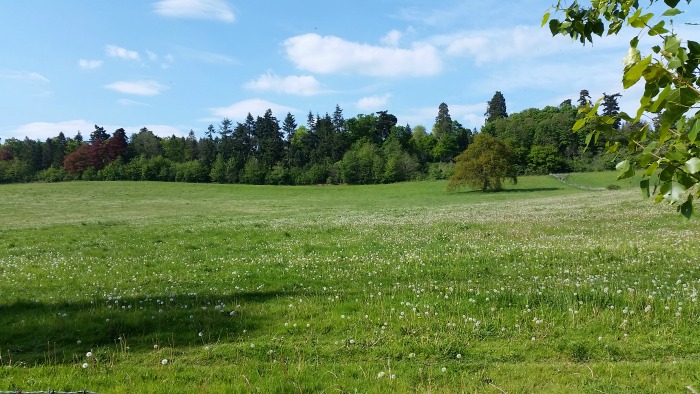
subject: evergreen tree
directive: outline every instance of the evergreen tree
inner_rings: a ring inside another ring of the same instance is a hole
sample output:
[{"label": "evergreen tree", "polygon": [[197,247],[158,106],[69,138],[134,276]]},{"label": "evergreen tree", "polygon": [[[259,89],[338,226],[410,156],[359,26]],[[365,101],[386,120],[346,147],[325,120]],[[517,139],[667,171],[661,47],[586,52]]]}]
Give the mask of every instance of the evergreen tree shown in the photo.
[{"label": "evergreen tree", "polygon": [[95,129],[90,135],[90,141],[88,142],[101,141],[106,141],[109,139],[110,135],[106,132],[104,128],[97,125],[94,125]]},{"label": "evergreen tree", "polygon": [[396,125],[398,121],[396,116],[388,113],[388,111],[376,111],[377,116],[375,124],[375,128],[377,137],[377,143],[383,143],[387,139],[391,132],[392,128]]},{"label": "evergreen tree", "polygon": [[443,102],[439,106],[438,111],[432,131],[435,138],[439,140],[443,134],[451,134],[452,130],[452,124],[453,122],[449,113],[449,109],[447,104]]},{"label": "evergreen tree", "polygon": [[497,119],[505,118],[508,116],[506,108],[506,101],[504,97],[500,91],[497,91],[494,95],[492,99],[487,103],[487,110],[485,114],[486,118],[486,123],[489,123]]},{"label": "evergreen tree", "polygon": [[258,117],[256,123],[256,131],[258,136],[259,146],[258,156],[260,165],[264,170],[268,170],[282,158],[284,148],[282,134],[277,119],[273,116],[272,112],[269,108],[265,113],[263,117]]},{"label": "evergreen tree", "polygon": [[[604,93],[603,96],[603,116],[617,116],[619,113],[620,108],[619,107],[618,98],[623,96],[619,93],[608,95]],[[613,123],[613,129],[620,130],[621,120],[618,116]]]},{"label": "evergreen tree", "polygon": [[297,127],[296,121],[294,116],[289,112],[288,112],[283,122],[282,129],[285,139],[288,143],[290,141]]},{"label": "evergreen tree", "polygon": [[332,118],[332,123],[336,133],[343,133],[345,130],[345,121],[343,115],[343,111],[337,103]]},{"label": "evergreen tree", "polygon": [[578,102],[579,107],[584,107],[588,105],[589,102],[590,104],[591,97],[589,93],[589,91],[584,89],[580,91]]}]

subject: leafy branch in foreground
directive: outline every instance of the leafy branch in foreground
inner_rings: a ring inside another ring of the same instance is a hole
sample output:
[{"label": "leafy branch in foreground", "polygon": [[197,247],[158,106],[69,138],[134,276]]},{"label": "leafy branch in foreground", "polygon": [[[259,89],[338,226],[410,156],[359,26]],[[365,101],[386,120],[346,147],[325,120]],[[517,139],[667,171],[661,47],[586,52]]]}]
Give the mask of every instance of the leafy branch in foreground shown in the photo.
[{"label": "leafy branch in foreground", "polygon": [[[587,143],[596,142],[601,134],[610,136],[617,131],[613,126],[618,118],[631,122],[639,122],[643,116],[655,119],[656,126],[653,130],[648,124],[628,137],[627,159],[617,164],[620,179],[632,177],[638,167],[644,171],[640,186],[645,197],[654,195],[656,202],[666,201],[672,204],[678,203],[678,209],[687,219],[693,215],[693,198],[700,196],[700,149],[698,137],[700,130],[700,114],[697,109],[700,98],[700,43],[682,38],[674,31],[673,19],[684,12],[679,6],[680,0],[650,0],[647,6],[640,6],[639,0],[591,0],[590,6],[582,6],[575,1],[568,6],[561,0],[552,9],[561,19],[550,19],[550,11],[543,16],[542,25],[548,24],[553,35],[568,36],[584,44],[593,42],[593,36],[617,35],[623,27],[638,30],[630,42],[628,52],[624,59],[623,86],[627,90],[643,79],[645,84],[638,111],[634,116],[624,113],[614,116],[598,116],[599,101],[582,109],[584,115],[573,127],[575,132],[588,123],[595,126],[587,136]],[[644,53],[638,48],[641,39],[646,40],[646,36],[658,42]],[[607,147],[610,152],[619,152],[620,142],[608,143]],[[692,0],[687,0],[680,6],[689,5]],[[649,11],[664,11],[659,15]]]}]

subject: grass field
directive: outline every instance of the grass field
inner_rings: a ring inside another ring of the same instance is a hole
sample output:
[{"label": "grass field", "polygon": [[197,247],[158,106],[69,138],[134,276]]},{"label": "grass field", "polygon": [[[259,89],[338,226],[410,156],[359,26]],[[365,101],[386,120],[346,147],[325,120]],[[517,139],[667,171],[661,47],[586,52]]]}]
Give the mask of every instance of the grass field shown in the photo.
[{"label": "grass field", "polygon": [[[689,392],[687,386],[700,390],[699,226],[697,220],[682,220],[672,207],[643,200],[632,182],[615,191],[586,191],[567,186],[551,177],[525,177],[503,193],[446,192],[443,181],[369,186],[280,187],[201,184],[90,182],[0,185],[0,391],[85,390],[104,393],[169,392],[436,392],[530,393],[535,392]],[[572,177],[572,182],[593,187],[614,183],[614,173]]]}]

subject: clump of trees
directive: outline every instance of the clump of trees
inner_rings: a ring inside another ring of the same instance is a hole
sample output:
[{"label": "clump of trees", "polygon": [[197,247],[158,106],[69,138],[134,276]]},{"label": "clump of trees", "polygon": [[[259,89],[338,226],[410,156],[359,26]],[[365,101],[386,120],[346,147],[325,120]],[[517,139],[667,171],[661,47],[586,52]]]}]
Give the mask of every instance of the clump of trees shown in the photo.
[{"label": "clump of trees", "polygon": [[[386,111],[359,115],[345,120],[341,107],[337,106],[332,114],[323,115],[308,113],[305,124],[300,125],[290,112],[280,122],[269,109],[261,116],[248,115],[241,124],[224,118],[219,125],[209,125],[203,137],[197,138],[192,130],[186,137],[173,136],[161,138],[145,127],[130,136],[121,127],[111,134],[97,124],[85,141],[79,131],[73,138],[60,134],[44,141],[9,139],[0,145],[0,183],[39,181],[54,182],[66,180],[119,180],[236,183],[280,185],[302,185],[332,183],[365,184],[399,182],[420,179],[448,179],[456,173],[463,179],[464,173],[465,160],[476,151],[468,150],[476,135],[489,135],[506,144],[512,151],[512,172],[516,175],[588,170],[609,168],[611,162],[604,162],[605,152],[592,149],[584,152],[585,138],[570,131],[579,118],[578,109],[568,100],[559,106],[528,110],[508,115],[504,96],[498,91],[487,104],[486,123],[479,132],[466,128],[452,118],[447,103],[439,104],[433,126],[429,131],[423,126],[397,125],[397,117]],[[497,189],[501,184],[490,177],[486,189]],[[589,104],[587,91],[581,91],[581,106]],[[618,95],[611,95],[610,105],[614,111]],[[485,188],[482,181],[476,188]]]},{"label": "clump of trees", "polygon": [[[450,119],[447,104],[441,104],[436,135],[426,133],[424,128],[418,127],[415,134],[410,126],[397,126],[397,118],[386,111],[360,115],[344,120],[342,109],[338,105],[332,115],[308,114],[305,125],[300,125],[290,112],[280,123],[270,109],[257,118],[249,114],[243,123],[235,123],[225,118],[218,126],[210,125],[203,138],[197,138],[192,130],[187,137],[159,137],[145,127],[128,138],[122,128],[111,134],[98,125],[85,142],[79,131],[73,138],[66,138],[62,132],[56,137],[42,141],[10,139],[0,145],[0,182],[83,180],[133,180],[297,185],[331,183],[365,184],[408,181],[429,176],[431,167],[437,161],[450,162],[455,155],[465,149],[473,133]],[[440,173],[441,178],[448,176]]]}]

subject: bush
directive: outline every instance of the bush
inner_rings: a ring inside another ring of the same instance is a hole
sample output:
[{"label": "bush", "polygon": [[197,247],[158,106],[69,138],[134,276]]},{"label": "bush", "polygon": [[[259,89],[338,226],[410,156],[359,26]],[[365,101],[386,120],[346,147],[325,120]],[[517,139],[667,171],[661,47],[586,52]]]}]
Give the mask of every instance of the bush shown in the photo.
[{"label": "bush", "polygon": [[176,170],[175,181],[179,182],[198,183],[207,182],[208,178],[206,168],[202,162],[197,160],[194,160],[179,164],[176,164]]},{"label": "bush", "polygon": [[49,183],[54,182],[59,182],[63,181],[66,177],[66,171],[62,168],[51,167],[41,171],[37,173],[36,178],[38,181],[49,182]]},{"label": "bush", "polygon": [[437,180],[442,180],[449,179],[454,174],[455,168],[455,163],[448,163],[438,162],[436,163],[430,163],[428,170],[428,179]]}]

